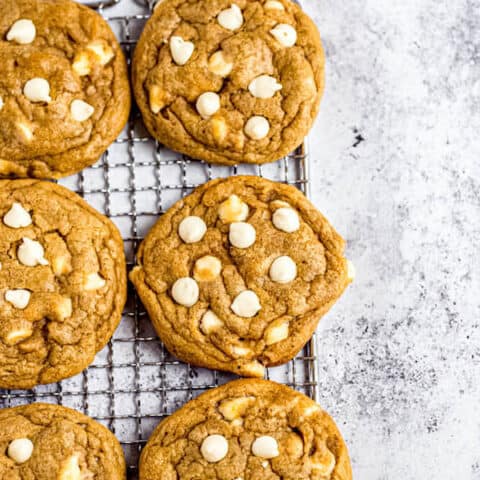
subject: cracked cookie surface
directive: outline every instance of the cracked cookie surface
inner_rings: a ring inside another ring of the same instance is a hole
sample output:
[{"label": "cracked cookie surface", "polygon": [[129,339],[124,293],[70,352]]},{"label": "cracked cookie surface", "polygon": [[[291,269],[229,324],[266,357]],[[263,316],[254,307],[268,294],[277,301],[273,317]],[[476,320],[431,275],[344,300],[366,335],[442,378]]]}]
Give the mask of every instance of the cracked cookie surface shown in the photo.
[{"label": "cracked cookie surface", "polygon": [[127,121],[130,108],[130,92],[125,58],[111,28],[96,12],[71,0],[0,0],[0,61],[2,68],[0,79],[0,176],[11,177],[59,178],[77,172],[96,161],[118,135]]},{"label": "cracked cookie surface", "polygon": [[147,22],[135,52],[132,71],[134,93],[145,123],[150,133],[166,146],[195,158],[215,163],[232,164],[243,162],[259,164],[274,161],[289,153],[300,145],[316,117],[324,87],[324,56],[317,28],[309,17],[295,4],[289,0],[201,0],[194,2],[186,0],[165,0],[158,4],[151,19]]},{"label": "cracked cookie surface", "polygon": [[191,401],[160,424],[151,436],[140,457],[140,480],[192,480],[197,479],[240,480],[276,479],[291,480],[351,480],[352,475],[347,448],[333,420],[314,401],[288,387],[264,380],[238,380],[213,389]]},{"label": "cracked cookie surface", "polygon": [[0,180],[0,388],[29,388],[39,384],[55,382],[78,373],[92,362],[96,353],[104,347],[118,325],[126,298],[126,270],[122,238],[113,223],[84,202],[79,196],[56,184],[34,180]]},{"label": "cracked cookie surface", "polygon": [[139,248],[136,267],[129,274],[160,337],[170,351],[181,359],[195,365],[229,371],[245,376],[263,377],[265,367],[285,363],[296,355],[312,335],[321,316],[327,312],[351,281],[348,261],[343,257],[344,241],[325,219],[297,188],[256,177],[241,176],[214,180],[200,187],[169,209],[158,221]]},{"label": "cracked cookie surface", "polygon": [[0,478],[12,480],[124,480],[126,476],[125,460],[121,446],[113,434],[106,428],[90,418],[72,409],[52,404],[34,403],[34,404],[0,410]]}]

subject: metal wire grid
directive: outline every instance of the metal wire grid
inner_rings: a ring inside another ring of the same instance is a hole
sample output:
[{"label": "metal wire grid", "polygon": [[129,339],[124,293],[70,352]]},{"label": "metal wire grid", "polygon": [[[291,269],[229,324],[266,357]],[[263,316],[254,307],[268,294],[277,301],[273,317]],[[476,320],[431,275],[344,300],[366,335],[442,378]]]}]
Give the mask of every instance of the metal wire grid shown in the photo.
[{"label": "metal wire grid", "polygon": [[[94,363],[86,370],[77,376],[59,383],[39,387],[25,391],[0,390],[0,407],[6,407],[39,401],[61,404],[81,411],[109,427],[116,435],[125,450],[130,480],[137,478],[137,463],[140,450],[159,421],[202,392],[233,379],[233,375],[198,368],[182,363],[168,353],[156,335],[138,297],[130,284],[128,299],[121,323],[110,342],[98,355]],[[135,253],[142,239],[158,217],[176,201],[198,186],[213,178],[242,174],[256,175],[294,185],[309,195],[308,153],[305,144],[289,156],[273,164],[261,166],[240,165],[233,167],[216,166],[196,161],[167,150],[149,137],[143,126],[138,110],[134,107],[126,128],[97,164],[60,182],[81,195],[91,204],[114,221],[122,233],[129,270],[135,263]],[[314,337],[296,359],[283,366],[267,369],[267,378],[289,385],[314,399],[318,397],[316,375],[316,350]],[[120,40],[129,62],[137,39],[149,14],[106,17]],[[130,0],[113,0],[95,3],[101,13],[109,6]]]}]

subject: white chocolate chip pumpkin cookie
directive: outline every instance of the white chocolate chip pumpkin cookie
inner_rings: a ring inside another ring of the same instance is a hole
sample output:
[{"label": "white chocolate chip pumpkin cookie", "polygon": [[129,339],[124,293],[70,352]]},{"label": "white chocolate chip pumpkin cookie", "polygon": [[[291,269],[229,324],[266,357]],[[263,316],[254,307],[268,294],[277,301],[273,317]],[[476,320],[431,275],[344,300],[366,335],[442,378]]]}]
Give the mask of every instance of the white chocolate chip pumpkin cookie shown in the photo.
[{"label": "white chocolate chip pumpkin cookie", "polygon": [[192,194],[178,202],[159,219],[139,248],[136,265],[130,276],[160,337],[170,351],[181,359],[195,365],[228,371],[244,376],[263,377],[265,367],[285,363],[296,355],[312,335],[321,316],[327,312],[352,280],[348,261],[343,257],[344,241],[300,191],[294,187],[255,177],[242,176],[214,180],[196,189]]},{"label": "white chocolate chip pumpkin cookie", "polygon": [[0,61],[2,72],[0,76],[0,177],[59,178],[77,172],[96,161],[118,135],[126,123],[130,108],[130,92],[125,58],[112,30],[97,13],[83,5],[69,0],[0,0]]},{"label": "white chocolate chip pumpkin cookie", "polygon": [[56,184],[34,180],[0,180],[0,388],[29,388],[39,384],[55,382],[78,373],[92,362],[96,353],[107,343],[119,323],[126,298],[126,271],[122,240],[118,231],[111,221],[86,204],[79,196]]},{"label": "white chocolate chip pumpkin cookie", "polygon": [[157,5],[152,17],[147,23],[136,49],[133,64],[133,90],[147,128],[153,136],[168,147],[195,158],[215,163],[232,164],[243,162],[258,164],[274,161],[289,153],[300,145],[316,117],[324,87],[324,56],[318,31],[312,20],[295,4],[289,0],[164,0]]},{"label": "white chocolate chip pumpkin cookie", "polygon": [[187,404],[160,424],[150,438],[140,457],[140,480],[173,480],[207,479],[244,480],[352,480],[352,473],[347,448],[333,420],[319,405],[304,395],[288,387],[264,380],[238,380],[206,392]]},{"label": "white chocolate chip pumpkin cookie", "polygon": [[49,404],[35,403],[33,404],[0,410],[0,478],[8,480],[126,480],[126,470],[123,452],[119,442],[109,430],[90,418],[74,410],[65,407]]}]

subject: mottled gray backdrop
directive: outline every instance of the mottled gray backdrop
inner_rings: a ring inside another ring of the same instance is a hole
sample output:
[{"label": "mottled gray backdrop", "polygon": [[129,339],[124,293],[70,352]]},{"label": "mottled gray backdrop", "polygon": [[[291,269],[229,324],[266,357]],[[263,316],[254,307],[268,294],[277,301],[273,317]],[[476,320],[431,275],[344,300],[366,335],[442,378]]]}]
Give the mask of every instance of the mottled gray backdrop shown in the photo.
[{"label": "mottled gray backdrop", "polygon": [[314,201],[348,241],[348,254],[357,266],[357,280],[320,326],[321,402],[337,420],[349,446],[353,462],[355,480],[460,480],[480,479],[480,235],[480,0],[395,0],[323,1],[304,0],[303,4],[321,29],[328,59],[326,91],[319,120],[311,136]]}]

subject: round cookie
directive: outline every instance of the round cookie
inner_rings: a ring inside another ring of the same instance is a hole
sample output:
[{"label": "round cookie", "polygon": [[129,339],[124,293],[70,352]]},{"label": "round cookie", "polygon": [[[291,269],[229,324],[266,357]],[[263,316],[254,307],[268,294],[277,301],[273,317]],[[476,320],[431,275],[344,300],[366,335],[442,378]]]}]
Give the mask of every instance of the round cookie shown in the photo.
[{"label": "round cookie", "polygon": [[0,80],[0,176],[11,177],[60,178],[79,171],[95,162],[119,134],[127,121],[130,109],[130,92],[125,58],[112,30],[99,14],[83,5],[69,0],[0,0],[0,62],[2,69]]},{"label": "round cookie", "polygon": [[352,480],[352,474],[347,448],[333,420],[314,401],[288,387],[264,380],[238,380],[206,392],[187,404],[161,423],[156,429],[142,452],[139,466],[140,480],[160,480],[204,478],[238,480],[266,479],[301,480]]},{"label": "round cookie", "polygon": [[263,377],[265,367],[285,363],[297,354],[313,334],[320,317],[328,311],[352,279],[348,261],[343,257],[344,241],[300,191],[293,187],[256,177],[240,176],[214,180],[198,188],[190,195],[178,202],[159,219],[139,248],[136,267],[131,271],[130,276],[160,337],[170,351],[181,359],[195,365],[228,371],[244,376]]},{"label": "round cookie", "polygon": [[324,87],[324,55],[318,31],[312,20],[295,4],[289,0],[201,0],[194,2],[183,0],[164,0],[158,4],[151,19],[147,22],[135,52],[132,71],[134,93],[148,131],[166,146],[197,159],[230,165],[242,162],[258,164],[274,161],[288,154],[300,145],[316,117]]},{"label": "round cookie", "polygon": [[96,353],[105,346],[119,323],[126,298],[126,270],[122,239],[117,229],[111,221],[86,204],[79,196],[56,184],[34,180],[0,180],[0,388],[29,388],[39,384],[55,382],[78,373],[92,362]]},{"label": "round cookie", "polygon": [[126,467],[122,449],[117,439],[108,429],[90,418],[74,410],[57,405],[38,403],[0,410],[0,478],[12,480],[34,479],[39,480],[124,480],[126,476]]}]

